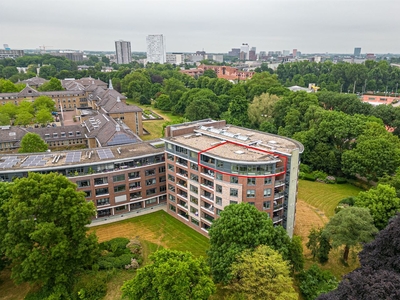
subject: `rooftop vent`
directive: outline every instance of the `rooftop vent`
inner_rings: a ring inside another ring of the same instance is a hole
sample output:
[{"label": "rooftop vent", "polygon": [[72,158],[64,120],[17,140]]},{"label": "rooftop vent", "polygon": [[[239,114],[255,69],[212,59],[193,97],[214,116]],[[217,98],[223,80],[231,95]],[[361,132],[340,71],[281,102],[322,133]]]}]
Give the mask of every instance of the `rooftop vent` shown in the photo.
[{"label": "rooftop vent", "polygon": [[237,154],[241,154],[239,155],[244,154],[244,151],[239,150],[234,152]]}]

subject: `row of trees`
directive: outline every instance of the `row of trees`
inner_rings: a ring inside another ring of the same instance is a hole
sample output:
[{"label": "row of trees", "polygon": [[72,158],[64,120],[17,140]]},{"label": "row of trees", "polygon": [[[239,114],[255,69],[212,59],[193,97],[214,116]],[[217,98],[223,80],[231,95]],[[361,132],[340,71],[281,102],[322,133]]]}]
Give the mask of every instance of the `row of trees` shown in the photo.
[{"label": "row of trees", "polygon": [[287,86],[297,85],[302,86],[308,86],[309,83],[315,83],[323,90],[338,92],[362,92],[369,91],[395,93],[398,87],[400,80],[400,68],[390,65],[390,63],[384,60],[377,62],[369,60],[362,64],[352,64],[343,62],[334,64],[330,61],[320,63],[305,61],[283,64],[279,65],[276,72],[281,83]]}]

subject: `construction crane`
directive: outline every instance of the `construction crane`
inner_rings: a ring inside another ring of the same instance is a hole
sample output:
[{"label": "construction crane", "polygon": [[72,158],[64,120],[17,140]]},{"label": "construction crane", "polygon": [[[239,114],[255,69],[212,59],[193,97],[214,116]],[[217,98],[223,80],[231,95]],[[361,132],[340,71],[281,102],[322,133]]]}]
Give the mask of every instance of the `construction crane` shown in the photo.
[{"label": "construction crane", "polygon": [[46,48],[49,48],[54,46],[49,46],[41,45],[43,46],[39,46],[40,52],[41,54],[46,53]]},{"label": "construction crane", "polygon": [[313,92],[315,93],[321,88],[315,85],[316,84],[311,84],[310,87],[312,91]]}]

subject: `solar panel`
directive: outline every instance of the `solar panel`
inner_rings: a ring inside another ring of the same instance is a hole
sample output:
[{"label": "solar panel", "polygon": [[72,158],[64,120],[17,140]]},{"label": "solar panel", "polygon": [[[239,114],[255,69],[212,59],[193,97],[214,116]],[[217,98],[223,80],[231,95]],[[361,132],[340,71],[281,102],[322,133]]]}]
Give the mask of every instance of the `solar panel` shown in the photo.
[{"label": "solar panel", "polygon": [[29,156],[21,165],[21,167],[25,167],[38,166],[43,166],[48,162],[44,159],[48,156],[44,155],[31,155],[33,156]]},{"label": "solar panel", "polygon": [[98,148],[97,153],[100,159],[114,158],[114,156],[111,150],[109,149],[99,149]]},{"label": "solar panel", "polygon": [[81,152],[80,152],[74,151],[76,152],[68,152],[66,156],[66,161],[64,162],[69,163],[80,162],[81,158]]}]

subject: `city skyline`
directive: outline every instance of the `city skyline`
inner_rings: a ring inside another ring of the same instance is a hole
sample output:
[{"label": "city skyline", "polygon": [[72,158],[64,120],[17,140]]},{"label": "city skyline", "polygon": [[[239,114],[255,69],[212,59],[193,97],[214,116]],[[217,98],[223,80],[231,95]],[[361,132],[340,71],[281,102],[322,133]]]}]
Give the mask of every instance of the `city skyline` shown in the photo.
[{"label": "city skyline", "polygon": [[[400,46],[395,39],[400,22],[396,15],[400,5],[397,1],[384,0],[379,2],[355,0],[346,1],[338,0],[317,1],[313,0],[272,0],[226,1],[194,0],[189,2],[185,0],[132,2],[125,0],[116,0],[113,5],[103,0],[71,1],[63,3],[46,0],[37,0],[34,6],[26,0],[21,0],[17,2],[5,1],[0,2],[0,44],[9,44],[12,49],[37,49],[44,44],[49,49],[65,49],[110,51],[114,50],[114,41],[121,39],[131,41],[132,51],[146,51],[146,35],[163,34],[168,40],[167,52],[194,52],[200,49],[210,53],[226,53],[232,48],[238,48],[243,43],[248,43],[250,47],[257,47],[257,51],[277,51],[297,49],[304,53],[353,53],[354,47],[361,47],[364,53],[400,53]],[[76,12],[86,11],[85,18]]]}]

